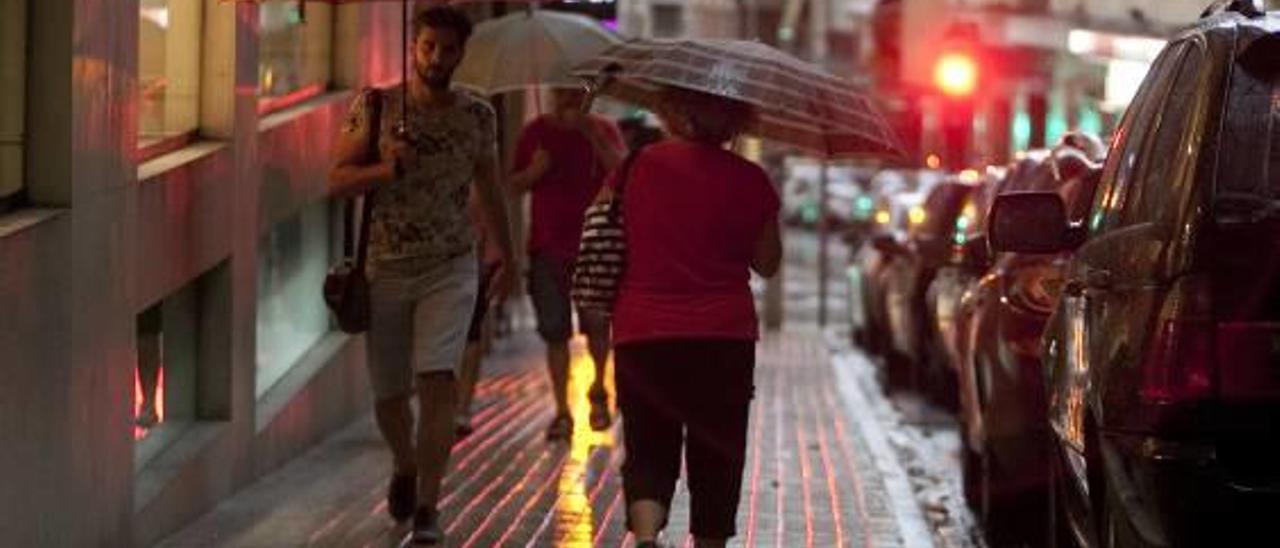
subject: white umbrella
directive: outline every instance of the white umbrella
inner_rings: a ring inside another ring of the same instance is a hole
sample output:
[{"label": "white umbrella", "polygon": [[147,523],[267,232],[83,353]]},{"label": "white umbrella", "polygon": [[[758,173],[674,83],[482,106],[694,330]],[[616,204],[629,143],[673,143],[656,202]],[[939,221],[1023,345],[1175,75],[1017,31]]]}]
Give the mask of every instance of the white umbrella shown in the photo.
[{"label": "white umbrella", "polygon": [[603,94],[654,109],[664,100],[661,90],[665,85],[694,90],[747,103],[755,107],[757,115],[748,128],[749,133],[796,146],[824,158],[901,157],[901,145],[870,94],[816,66],[759,42],[731,40],[645,40],[637,39],[612,48],[574,69],[575,74],[595,80]]},{"label": "white umbrella", "polygon": [[560,12],[531,9],[479,23],[468,43],[466,56],[454,75],[455,83],[485,94],[495,94],[539,87],[579,88],[583,82],[569,73],[572,67],[589,59],[621,41],[618,37],[595,20],[585,16]]}]

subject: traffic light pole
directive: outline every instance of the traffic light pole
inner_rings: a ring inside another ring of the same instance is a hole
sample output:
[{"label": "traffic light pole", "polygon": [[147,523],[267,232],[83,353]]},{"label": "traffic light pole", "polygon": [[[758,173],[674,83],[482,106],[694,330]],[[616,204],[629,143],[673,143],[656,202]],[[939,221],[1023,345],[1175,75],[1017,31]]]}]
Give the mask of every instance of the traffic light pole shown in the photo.
[{"label": "traffic light pole", "polygon": [[974,111],[972,100],[964,99],[944,99],[940,102],[941,110],[941,128],[943,139],[943,153],[944,165],[948,170],[958,171],[969,167],[972,154],[972,142]]}]

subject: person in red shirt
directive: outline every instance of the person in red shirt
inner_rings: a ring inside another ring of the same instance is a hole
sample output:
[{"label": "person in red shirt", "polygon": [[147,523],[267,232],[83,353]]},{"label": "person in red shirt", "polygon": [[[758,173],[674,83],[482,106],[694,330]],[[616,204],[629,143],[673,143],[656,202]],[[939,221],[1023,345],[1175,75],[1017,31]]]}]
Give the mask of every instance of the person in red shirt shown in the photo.
[{"label": "person in red shirt", "polygon": [[[569,290],[570,271],[578,249],[585,211],[601,188],[605,176],[621,161],[625,148],[620,132],[611,121],[587,113],[585,92],[578,90],[556,90],[554,112],[534,119],[523,129],[518,141],[513,172],[508,180],[514,189],[532,194],[529,252],[529,291],[536,313],[539,333],[547,345],[547,361],[558,413],[546,431],[547,440],[565,440],[571,436],[573,427],[567,396],[570,357],[568,345],[573,329]],[[595,370],[595,377],[588,395],[591,402],[590,427],[598,431],[608,428],[612,421],[604,375],[610,345],[608,320],[600,315],[579,310],[578,314],[580,331],[586,335]]]},{"label": "person in red shirt", "polygon": [[754,390],[753,379],[758,323],[749,282],[751,270],[766,277],[774,275],[780,263],[779,199],[764,169],[724,149],[754,115],[750,106],[713,96],[674,88],[667,90],[661,115],[672,137],[642,149],[630,164],[628,173],[611,176],[609,192],[621,189],[627,247],[627,264],[614,305],[613,329],[618,397],[623,420],[626,459],[622,468],[629,527],[639,546],[653,546],[665,522],[681,467],[682,445],[692,498],[690,528],[698,547],[723,546],[734,533],[745,454],[749,406]]}]

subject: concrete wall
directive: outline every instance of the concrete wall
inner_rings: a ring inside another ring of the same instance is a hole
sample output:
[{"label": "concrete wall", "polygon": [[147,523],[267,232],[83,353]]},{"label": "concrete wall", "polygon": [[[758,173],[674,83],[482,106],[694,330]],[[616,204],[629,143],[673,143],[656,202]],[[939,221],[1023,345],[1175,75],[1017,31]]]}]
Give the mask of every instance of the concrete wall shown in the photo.
[{"label": "concrete wall", "polygon": [[25,97],[22,76],[25,72],[26,30],[26,0],[0,0],[5,15],[0,21],[0,200],[19,191],[22,169],[22,142],[24,130],[23,108]]},{"label": "concrete wall", "polygon": [[[135,161],[138,0],[38,0],[29,3],[24,182],[34,206],[0,214],[0,448],[0,543],[9,546],[146,546],[158,541],[368,408],[361,340],[334,333],[321,339],[267,394],[255,398],[258,245],[273,223],[325,198],[324,179],[330,146],[352,93],[348,90],[399,76],[399,10],[396,4],[341,7],[334,29],[334,82],[340,89],[264,119],[257,113],[257,7],[205,0],[199,139],[191,146],[140,165]],[[135,462],[132,411],[136,316],[145,308],[183,288],[194,288],[198,395],[191,412],[197,420],[143,466]]]}]

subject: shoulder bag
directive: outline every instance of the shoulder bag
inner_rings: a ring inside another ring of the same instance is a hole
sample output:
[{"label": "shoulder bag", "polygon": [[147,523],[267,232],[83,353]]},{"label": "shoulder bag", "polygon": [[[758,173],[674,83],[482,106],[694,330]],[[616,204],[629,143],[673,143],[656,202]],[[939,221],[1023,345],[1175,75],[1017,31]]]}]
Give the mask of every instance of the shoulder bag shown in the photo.
[{"label": "shoulder bag", "polygon": [[[323,287],[324,300],[334,316],[340,329],[348,334],[359,334],[368,330],[370,319],[370,302],[369,283],[365,271],[367,256],[369,226],[373,212],[374,192],[370,191],[363,196],[347,200],[344,206],[343,231],[343,256],[330,270],[326,277]],[[378,143],[381,131],[382,91],[373,87],[366,95],[370,121],[369,158],[379,158]],[[362,202],[358,233],[355,233],[356,200]]]},{"label": "shoulder bag", "polygon": [[611,315],[626,263],[627,250],[624,227],[623,200],[626,185],[631,174],[632,165],[641,150],[637,150],[629,155],[620,168],[619,180],[611,193],[605,193],[585,211],[584,225],[578,254],[573,267],[570,295],[572,300],[579,309],[598,312],[606,316]]}]

